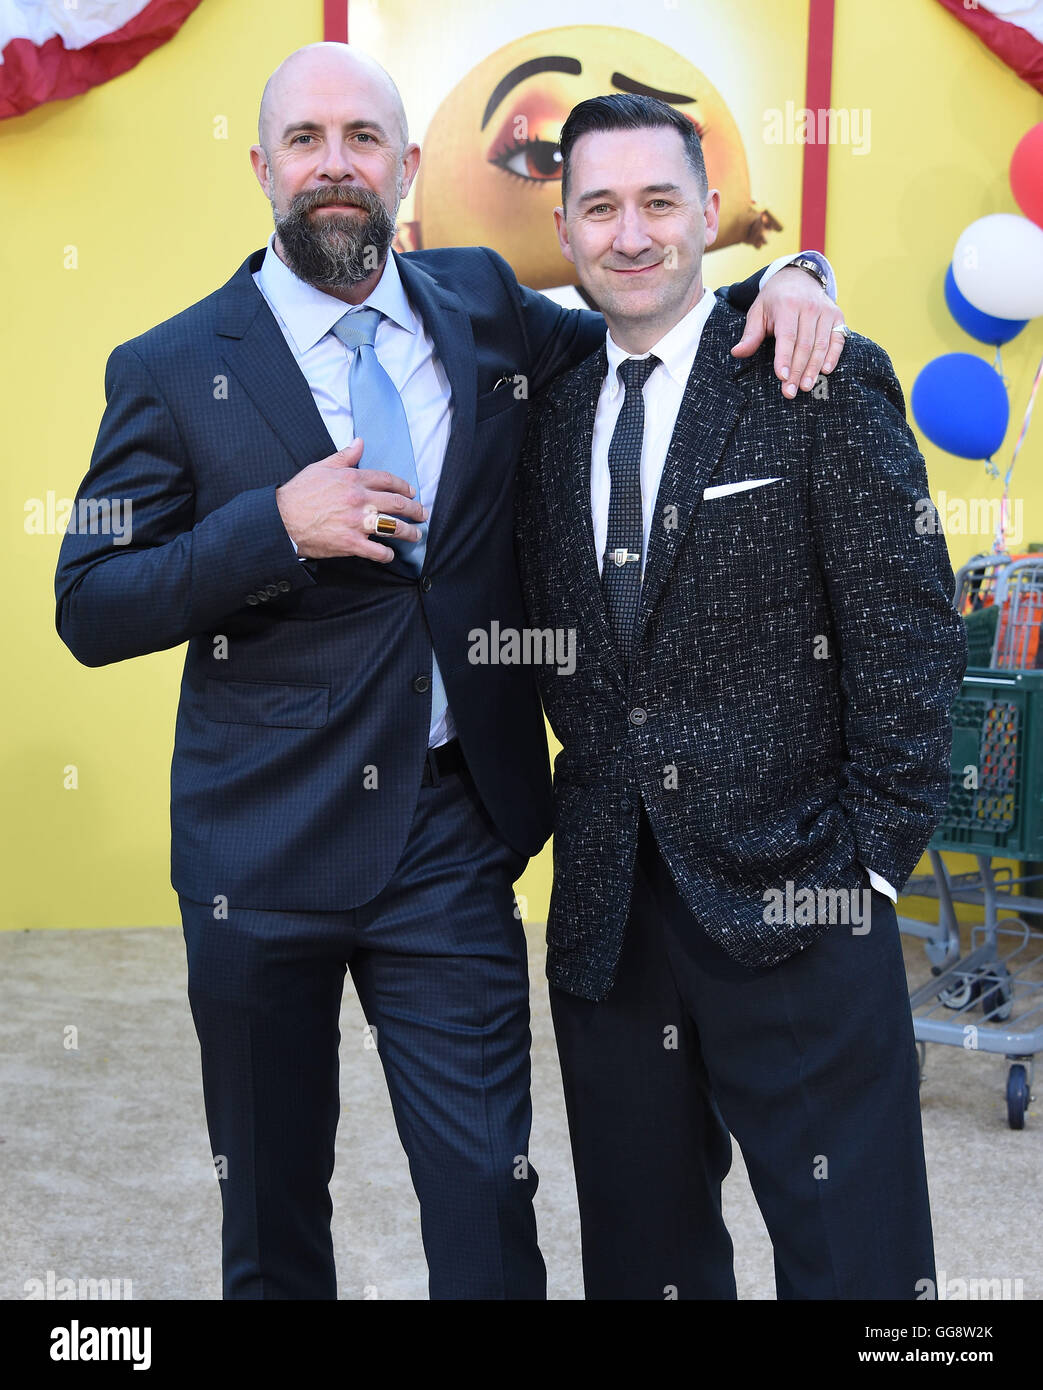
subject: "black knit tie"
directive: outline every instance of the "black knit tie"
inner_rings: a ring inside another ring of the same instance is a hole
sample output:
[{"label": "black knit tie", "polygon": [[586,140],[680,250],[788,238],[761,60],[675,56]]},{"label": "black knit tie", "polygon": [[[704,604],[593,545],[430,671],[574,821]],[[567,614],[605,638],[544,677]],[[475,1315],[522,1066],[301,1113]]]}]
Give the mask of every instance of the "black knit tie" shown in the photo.
[{"label": "black knit tie", "polygon": [[640,598],[642,564],[643,524],[640,472],[644,422],[643,386],[649,375],[660,363],[656,356],[639,359],[628,358],[617,369],[626,392],[608,450],[610,490],[606,544],[602,570],[602,587],[607,614],[625,665],[629,665]]}]

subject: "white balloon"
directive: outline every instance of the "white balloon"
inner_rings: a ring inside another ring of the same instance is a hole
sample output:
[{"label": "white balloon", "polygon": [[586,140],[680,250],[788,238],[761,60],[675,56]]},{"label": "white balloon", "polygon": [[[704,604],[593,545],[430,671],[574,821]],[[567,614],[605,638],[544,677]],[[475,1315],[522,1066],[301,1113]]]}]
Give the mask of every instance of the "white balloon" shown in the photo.
[{"label": "white balloon", "polygon": [[967,227],[957,241],[952,260],[953,273],[958,289],[974,307],[985,313],[1007,319],[1027,319],[1043,314],[1043,229],[1026,217],[1000,212],[980,218]]}]

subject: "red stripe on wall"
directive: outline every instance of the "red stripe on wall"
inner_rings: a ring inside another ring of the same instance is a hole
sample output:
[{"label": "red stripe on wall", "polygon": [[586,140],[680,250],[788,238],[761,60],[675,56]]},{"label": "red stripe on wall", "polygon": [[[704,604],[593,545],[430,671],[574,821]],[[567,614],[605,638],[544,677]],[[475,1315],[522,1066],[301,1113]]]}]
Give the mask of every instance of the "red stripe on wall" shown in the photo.
[{"label": "red stripe on wall", "polygon": [[324,41],[348,43],[348,0],[324,0]]},{"label": "red stripe on wall", "polygon": [[[830,108],[832,74],[835,0],[810,0],[805,103],[806,108],[815,111]],[[829,143],[808,142],[804,148],[800,247],[825,251]]]}]

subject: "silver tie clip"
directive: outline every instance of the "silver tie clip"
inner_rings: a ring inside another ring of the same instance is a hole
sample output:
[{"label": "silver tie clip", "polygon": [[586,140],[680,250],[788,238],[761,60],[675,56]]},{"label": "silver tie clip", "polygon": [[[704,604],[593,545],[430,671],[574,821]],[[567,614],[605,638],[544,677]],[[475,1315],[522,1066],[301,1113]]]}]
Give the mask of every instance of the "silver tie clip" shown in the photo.
[{"label": "silver tie clip", "polygon": [[640,553],[629,552],[625,547],[606,552],[606,558],[610,558],[614,562],[616,566],[622,566],[629,562],[639,561],[640,557]]}]

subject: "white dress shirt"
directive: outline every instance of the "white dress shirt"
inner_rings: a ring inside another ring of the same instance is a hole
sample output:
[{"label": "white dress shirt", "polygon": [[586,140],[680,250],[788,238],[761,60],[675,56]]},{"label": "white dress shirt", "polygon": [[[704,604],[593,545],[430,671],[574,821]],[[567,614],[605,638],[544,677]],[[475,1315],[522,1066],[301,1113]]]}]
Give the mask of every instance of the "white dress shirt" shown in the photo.
[{"label": "white dress shirt", "polygon": [[[590,484],[593,535],[599,573],[602,569],[607,536],[610,483],[608,449],[625,394],[618,372],[619,365],[631,357],[643,358],[653,354],[661,360],[644,383],[644,428],[640,466],[643,530],[641,567],[643,576],[653,516],[668,449],[685,388],[700,342],[703,328],[715,306],[716,296],[706,288],[700,301],[646,353],[632,354],[620,348],[609,331],[606,336],[608,372],[600,391],[594,425],[591,459]],[[887,881],[867,867],[871,885],[897,903],[897,892]]]},{"label": "white dress shirt", "polygon": [[[428,331],[408,300],[393,255],[389,254],[377,285],[363,303],[353,307],[299,279],[275,252],[273,232],[262,265],[253,278],[271,310],[309,386],[317,408],[337,450],[346,447],[355,436],[347,379],[354,352],[330,331],[344,313],[367,307],[381,311],[374,342],[375,354],[401,395],[417,468],[420,501],[432,514],[452,421],[451,388]],[[429,747],[444,743],[456,735],[450,710],[431,725]],[[359,467],[367,466],[364,452]]]},{"label": "white dress shirt", "polygon": [[[705,322],[714,308],[716,295],[706,288],[700,300],[651,350],[662,364],[653,370],[644,385],[644,430],[640,473],[643,523],[642,576],[651,532],[652,519],[668,448],[687,381],[690,374]],[[595,551],[600,573],[607,537],[610,482],[608,451],[625,393],[616,369],[631,356],[646,357],[650,354],[631,354],[617,345],[609,332],[605,338],[609,369],[601,389],[594,424],[591,464],[591,501]]]}]

